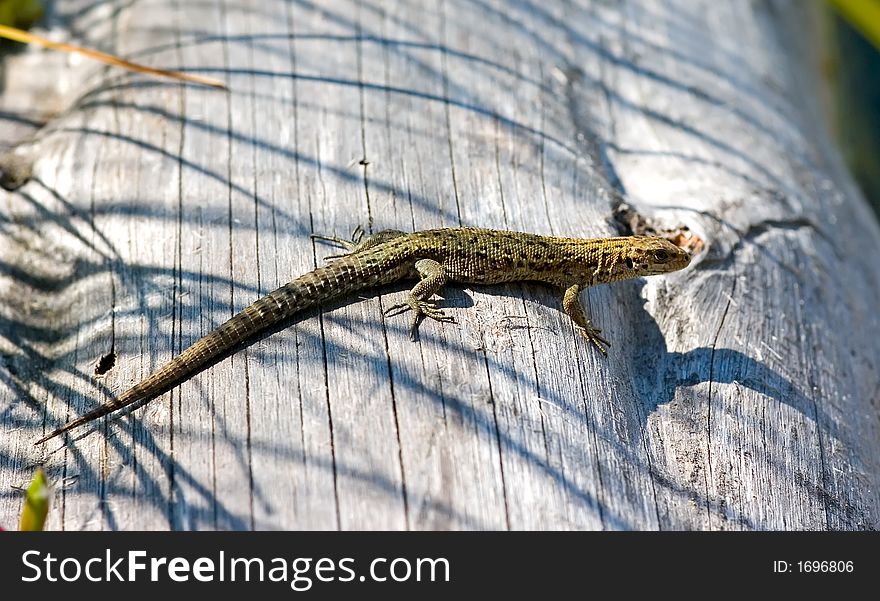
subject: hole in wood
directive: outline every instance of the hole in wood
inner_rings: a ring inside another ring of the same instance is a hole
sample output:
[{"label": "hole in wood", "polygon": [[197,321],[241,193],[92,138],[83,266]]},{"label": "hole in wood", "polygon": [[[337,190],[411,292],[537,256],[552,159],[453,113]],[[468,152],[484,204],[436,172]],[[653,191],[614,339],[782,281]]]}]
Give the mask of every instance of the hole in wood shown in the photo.
[{"label": "hole in wood", "polygon": [[95,368],[95,375],[99,376],[105,374],[115,366],[116,356],[115,352],[111,351],[100,358]]}]

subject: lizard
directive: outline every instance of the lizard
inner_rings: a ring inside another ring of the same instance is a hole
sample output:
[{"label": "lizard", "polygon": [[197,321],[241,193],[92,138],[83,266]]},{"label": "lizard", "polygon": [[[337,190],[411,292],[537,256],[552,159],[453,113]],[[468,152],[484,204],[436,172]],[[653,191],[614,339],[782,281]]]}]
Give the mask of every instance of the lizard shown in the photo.
[{"label": "lizard", "polygon": [[690,253],[659,236],[633,236],[602,238],[563,238],[510,231],[462,227],[408,232],[387,229],[365,238],[359,227],[350,240],[313,234],[312,238],[342,246],[347,252],[326,258],[332,261],[297,278],[256,301],[201,338],[148,377],[111,400],[42,437],[37,445],[72,429],[139,402],[155,399],[275,328],[283,325],[301,312],[348,294],[409,279],[418,279],[404,301],[385,310],[386,316],[412,311],[410,337],[415,340],[420,321],[426,317],[442,322],[455,321],[429,299],[448,282],[489,285],[521,281],[537,281],[562,290],[562,309],[571,319],[576,330],[604,355],[611,344],[587,316],[579,295],[587,287],[683,269],[690,263]]}]

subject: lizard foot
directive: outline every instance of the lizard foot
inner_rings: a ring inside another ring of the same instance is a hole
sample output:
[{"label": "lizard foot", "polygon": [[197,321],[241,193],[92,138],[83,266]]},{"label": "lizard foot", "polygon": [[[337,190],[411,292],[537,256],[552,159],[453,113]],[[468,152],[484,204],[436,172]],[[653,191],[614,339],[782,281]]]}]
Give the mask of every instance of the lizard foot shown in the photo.
[{"label": "lizard foot", "polygon": [[310,239],[324,241],[345,249],[347,252],[323,257],[325,261],[343,257],[348,255],[357,251],[364,238],[365,232],[359,224],[352,233],[351,239],[347,240],[336,236],[329,236],[317,234],[310,234]]},{"label": "lizard foot", "polygon": [[455,323],[454,317],[447,314],[437,307],[435,303],[424,301],[411,297],[405,302],[394,305],[385,310],[384,315],[389,316],[400,315],[412,309],[413,317],[410,333],[411,340],[415,341],[417,337],[418,326],[423,317],[428,317],[439,322]]},{"label": "lizard foot", "polygon": [[405,232],[398,230],[384,230],[365,237],[365,233],[362,227],[358,226],[352,234],[351,240],[347,240],[334,236],[327,236],[315,234],[310,235],[313,240],[322,240],[341,247],[345,249],[345,253],[326,256],[323,260],[331,260],[336,259],[360,252],[374,247],[393,239],[405,235]]},{"label": "lizard foot", "polygon": [[585,327],[577,325],[576,328],[579,333],[586,339],[593,343],[603,355],[607,355],[607,347],[611,346],[610,342],[600,335],[602,330],[591,325]]}]

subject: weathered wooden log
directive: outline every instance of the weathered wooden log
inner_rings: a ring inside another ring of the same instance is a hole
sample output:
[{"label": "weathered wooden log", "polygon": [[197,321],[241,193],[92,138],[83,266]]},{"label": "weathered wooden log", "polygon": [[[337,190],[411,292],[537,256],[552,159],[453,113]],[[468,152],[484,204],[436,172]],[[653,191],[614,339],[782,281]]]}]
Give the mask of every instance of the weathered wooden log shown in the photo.
[{"label": "weathered wooden log", "polygon": [[[12,525],[33,466],[43,462],[59,488],[48,526],[67,529],[373,529],[866,529],[880,526],[880,317],[880,230],[825,133],[808,64],[787,22],[803,17],[796,2],[553,2],[477,0],[189,3],[166,0],[113,4],[73,0],[56,5],[51,22],[74,41],[157,66],[225,78],[229,93],[127,74],[77,59],[54,62],[52,71],[28,69],[44,51],[6,57],[4,96],[43,98],[47,122],[14,149],[33,175],[21,188],[0,195],[0,520]],[[317,266],[331,250],[308,239],[311,232],[344,236],[360,223],[372,230],[469,225],[588,237],[616,234],[613,213],[622,200],[661,229],[686,226],[705,243],[690,269],[664,277],[591,289],[584,294],[593,318],[614,343],[607,359],[574,333],[554,291],[535,285],[447,290],[444,302],[459,323],[424,323],[419,343],[409,342],[407,320],[382,317],[403,287],[328,306],[210,369],[142,409],[37,449],[36,438],[131,385],[260,295]],[[19,113],[0,112],[0,132]]]}]

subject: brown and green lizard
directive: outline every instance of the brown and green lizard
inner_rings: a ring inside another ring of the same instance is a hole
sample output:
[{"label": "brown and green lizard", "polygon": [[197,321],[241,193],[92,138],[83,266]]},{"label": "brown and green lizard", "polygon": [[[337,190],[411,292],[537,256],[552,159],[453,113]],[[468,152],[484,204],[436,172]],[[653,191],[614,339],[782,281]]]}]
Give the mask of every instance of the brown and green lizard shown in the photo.
[{"label": "brown and green lizard", "polygon": [[328,264],[305,274],[261,298],[197,341],[153,374],[112,400],[43,437],[36,444],[135,403],[154,399],[216,363],[269,330],[283,324],[300,312],[344,295],[406,279],[419,280],[409,293],[406,302],[390,307],[385,314],[412,311],[411,336],[414,340],[419,322],[424,316],[440,321],[453,320],[429,300],[445,283],[492,284],[520,281],[536,281],[552,285],[563,291],[562,307],[580,333],[604,354],[609,343],[586,316],[579,297],[581,291],[590,286],[679,270],[689,265],[690,254],[662,237],[645,236],[586,239],[550,237],[518,232],[471,228],[448,228],[406,233],[394,230],[383,231],[365,239],[356,231],[352,241],[332,237],[312,236],[341,245],[349,251]]}]

